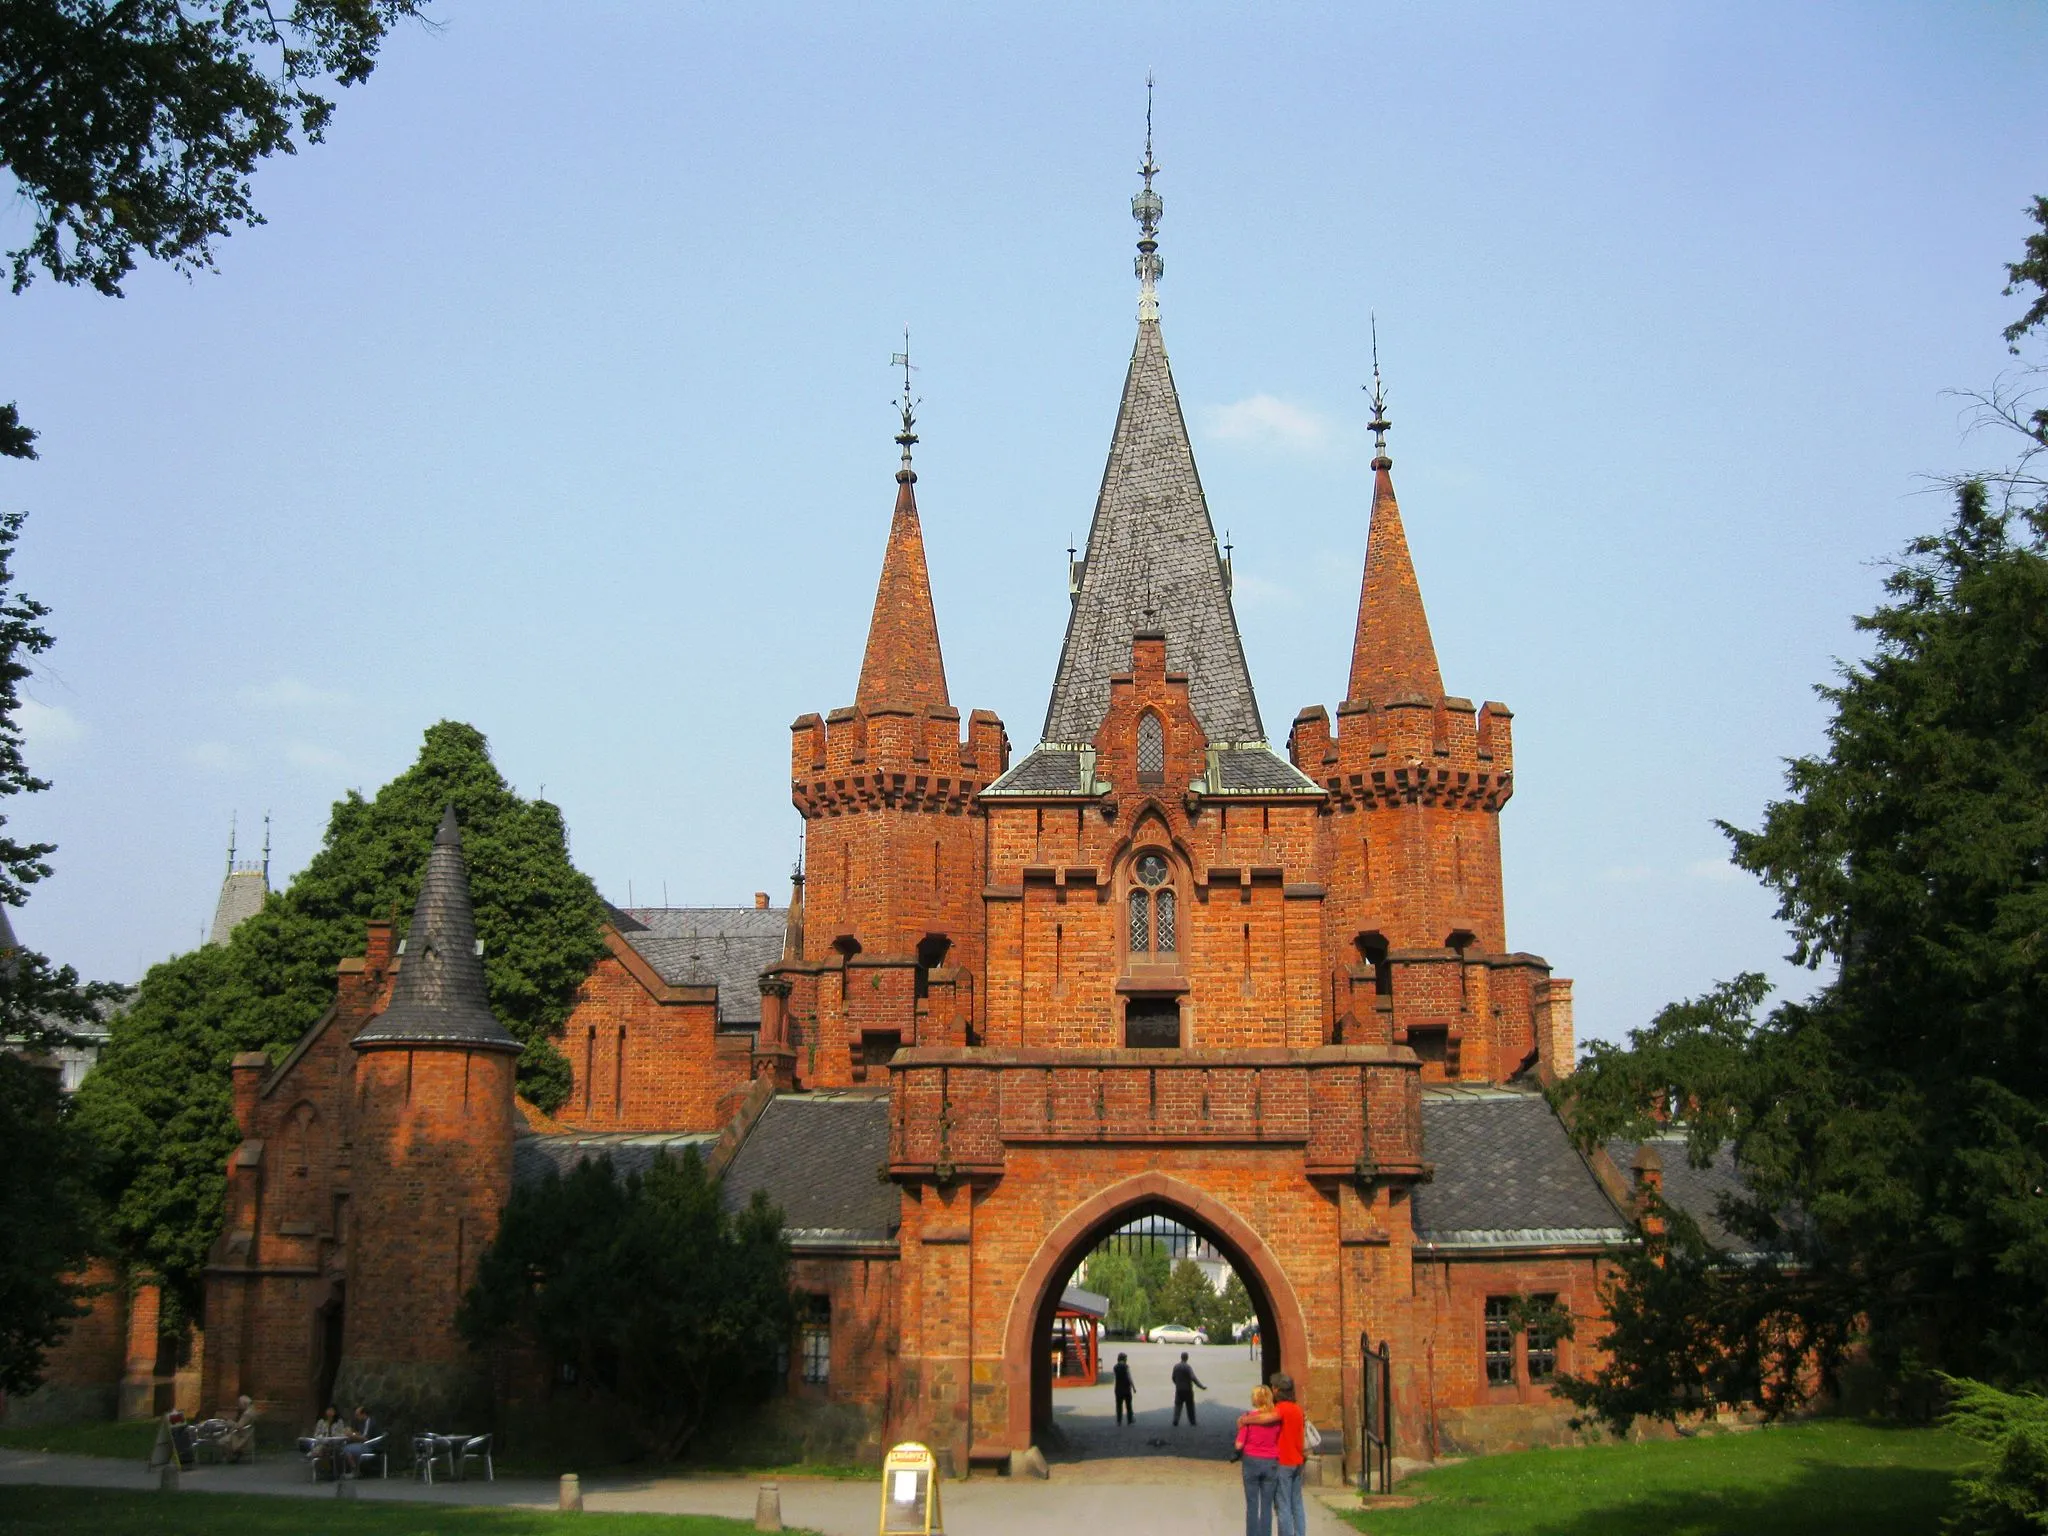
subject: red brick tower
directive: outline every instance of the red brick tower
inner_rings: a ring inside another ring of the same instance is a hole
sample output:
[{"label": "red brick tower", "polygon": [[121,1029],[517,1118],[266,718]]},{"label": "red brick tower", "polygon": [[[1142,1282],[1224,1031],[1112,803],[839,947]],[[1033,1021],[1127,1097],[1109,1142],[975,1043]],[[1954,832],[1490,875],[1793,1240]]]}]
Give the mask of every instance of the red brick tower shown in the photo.
[{"label": "red brick tower", "polygon": [[354,1226],[363,1237],[351,1245],[343,1361],[336,1396],[375,1405],[398,1425],[447,1424],[471,1408],[482,1386],[477,1366],[455,1329],[455,1310],[511,1191],[514,1126],[514,1065],[521,1045],[494,1016],[488,1003],[459,831],[451,805],[437,832],[387,1007],[356,1033]]},{"label": "red brick tower", "polygon": [[1334,733],[1321,706],[1302,711],[1289,738],[1292,761],[1331,794],[1323,826],[1324,912],[1333,1032],[1344,1042],[1409,1044],[1423,1060],[1429,1080],[1501,1081],[1527,1068],[1570,1070],[1570,982],[1552,979],[1540,958],[1506,952],[1498,817],[1513,788],[1511,713],[1500,703],[1474,704],[1446,693],[1392,482],[1384,396],[1374,363],[1374,496],[1348,689]]},{"label": "red brick tower", "polygon": [[897,496],[855,703],[828,716],[804,715],[792,725],[792,793],[806,824],[806,880],[799,954],[778,967],[791,989],[785,1005],[771,1007],[784,1037],[762,1045],[793,1050],[796,1080],[805,1087],[839,1087],[883,1077],[879,1069],[903,1044],[967,1044],[975,1025],[974,979],[981,969],[983,850],[974,796],[1007,766],[1007,737],[993,712],[974,711],[965,738],[947,691],[914,488],[912,403],[905,385]]}]

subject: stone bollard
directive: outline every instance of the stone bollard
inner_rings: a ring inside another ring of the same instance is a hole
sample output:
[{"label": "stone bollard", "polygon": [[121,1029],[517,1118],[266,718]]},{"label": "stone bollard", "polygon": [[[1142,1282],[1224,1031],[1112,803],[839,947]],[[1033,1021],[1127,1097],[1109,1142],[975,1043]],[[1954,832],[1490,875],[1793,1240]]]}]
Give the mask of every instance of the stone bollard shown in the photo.
[{"label": "stone bollard", "polygon": [[1035,1444],[1022,1451],[1014,1451],[1009,1454],[1008,1473],[1014,1479],[1028,1478],[1049,1479],[1049,1467],[1042,1452]]},{"label": "stone bollard", "polygon": [[774,1482],[762,1483],[758,1491],[754,1525],[756,1531],[773,1533],[782,1532],[783,1526],[779,1500],[779,1485]]},{"label": "stone bollard", "polygon": [[168,1493],[180,1491],[181,1483],[179,1466],[175,1457],[160,1468],[158,1486],[159,1491]]},{"label": "stone bollard", "polygon": [[564,1512],[581,1512],[584,1508],[579,1474],[570,1473],[560,1476],[558,1503],[558,1509]]}]

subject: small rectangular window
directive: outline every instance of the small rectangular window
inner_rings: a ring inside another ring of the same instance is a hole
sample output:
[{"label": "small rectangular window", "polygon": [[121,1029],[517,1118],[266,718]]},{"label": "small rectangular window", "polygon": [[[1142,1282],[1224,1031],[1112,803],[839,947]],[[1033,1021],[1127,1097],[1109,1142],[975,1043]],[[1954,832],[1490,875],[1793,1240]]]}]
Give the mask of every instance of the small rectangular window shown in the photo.
[{"label": "small rectangular window", "polygon": [[1486,1298],[1483,1343],[1486,1376],[1489,1385],[1512,1385],[1515,1379],[1514,1358],[1514,1333],[1511,1322],[1512,1296],[1490,1296]]},{"label": "small rectangular window", "polygon": [[1539,1294],[1530,1298],[1538,1310],[1538,1319],[1532,1322],[1527,1334],[1527,1354],[1528,1374],[1531,1382],[1547,1381],[1556,1374],[1559,1331],[1556,1324],[1557,1298],[1555,1294]]},{"label": "small rectangular window", "polygon": [[827,1296],[812,1296],[800,1330],[800,1344],[803,1381],[811,1385],[825,1385],[829,1383],[830,1369],[830,1302]]},{"label": "small rectangular window", "polygon": [[1144,953],[1151,950],[1150,893],[1142,888],[1131,890],[1129,894],[1129,949],[1135,953]]}]

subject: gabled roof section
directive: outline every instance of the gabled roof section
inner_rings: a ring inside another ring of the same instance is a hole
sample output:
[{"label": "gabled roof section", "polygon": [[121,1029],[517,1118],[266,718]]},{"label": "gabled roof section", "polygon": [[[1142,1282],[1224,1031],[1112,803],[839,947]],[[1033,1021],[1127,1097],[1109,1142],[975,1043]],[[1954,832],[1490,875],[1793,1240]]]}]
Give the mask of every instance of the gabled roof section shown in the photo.
[{"label": "gabled roof section", "polygon": [[1412,1212],[1419,1247],[1470,1249],[1620,1244],[1629,1238],[1625,1219],[1608,1198],[1547,1100],[1540,1093],[1449,1088],[1425,1091],[1422,1108],[1424,1157],[1434,1165],[1434,1178],[1414,1191]]},{"label": "gabled roof section", "polygon": [[1141,319],[1043,731],[1046,742],[1090,743],[1109,706],[1109,676],[1130,670],[1133,633],[1143,628],[1165,631],[1168,669],[1188,673],[1192,711],[1212,743],[1263,741],[1264,737],[1209,513],[1156,317]]},{"label": "gabled roof section", "polygon": [[358,1031],[353,1042],[357,1047],[381,1043],[443,1043],[518,1053],[522,1045],[496,1018],[489,1005],[459,830],[452,803],[446,810],[436,834],[387,1008]]},{"label": "gabled roof section", "polygon": [[762,1112],[722,1178],[722,1198],[728,1210],[742,1209],[759,1190],[783,1211],[786,1232],[797,1248],[848,1242],[892,1241],[901,1222],[901,1192],[883,1176],[889,1153],[889,1100],[882,1094],[815,1092],[777,1095]]},{"label": "gabled roof section", "polygon": [[717,1016],[720,1029],[757,1027],[760,1019],[760,973],[783,957],[786,911],[774,908],[661,908],[610,909],[621,937],[669,986],[711,986],[717,989]]},{"label": "gabled roof section", "polygon": [[869,712],[889,707],[917,710],[947,706],[949,701],[914,487],[917,476],[910,466],[906,445],[904,466],[898,473],[898,491],[856,697],[856,707]]}]

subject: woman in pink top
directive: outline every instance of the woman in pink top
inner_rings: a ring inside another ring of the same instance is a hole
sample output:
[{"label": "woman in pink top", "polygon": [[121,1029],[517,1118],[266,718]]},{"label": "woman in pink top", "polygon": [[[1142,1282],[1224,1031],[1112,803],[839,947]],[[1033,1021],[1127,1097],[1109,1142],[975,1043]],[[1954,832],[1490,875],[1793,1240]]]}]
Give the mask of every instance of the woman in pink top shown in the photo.
[{"label": "woman in pink top", "polygon": [[1273,1393],[1263,1385],[1253,1388],[1251,1411],[1240,1418],[1236,1444],[1242,1455],[1242,1478],[1245,1502],[1246,1536],[1270,1536],[1279,1483],[1278,1454],[1281,1423],[1273,1414]]}]

